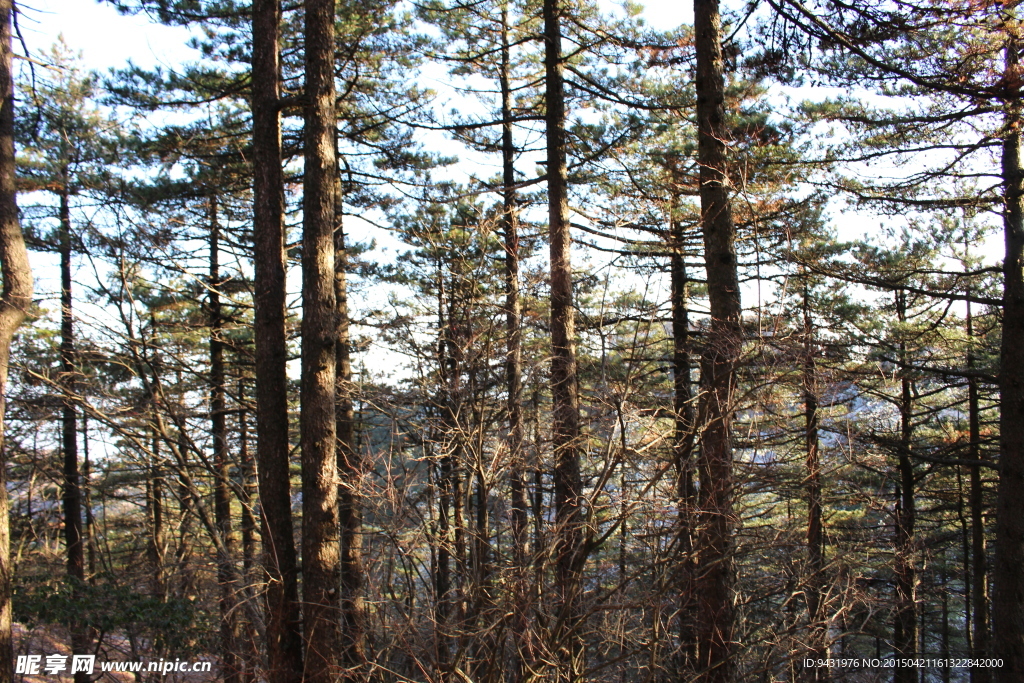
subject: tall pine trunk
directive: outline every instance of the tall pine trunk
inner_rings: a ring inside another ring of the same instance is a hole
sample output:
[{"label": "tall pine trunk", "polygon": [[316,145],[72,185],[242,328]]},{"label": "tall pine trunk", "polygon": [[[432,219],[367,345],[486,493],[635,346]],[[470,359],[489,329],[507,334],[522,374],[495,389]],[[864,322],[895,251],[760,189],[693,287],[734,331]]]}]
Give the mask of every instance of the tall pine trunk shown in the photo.
[{"label": "tall pine trunk", "polygon": [[437,289],[438,293],[437,322],[438,331],[437,362],[439,382],[437,403],[441,416],[437,445],[441,450],[437,476],[438,503],[436,531],[435,535],[436,557],[434,569],[436,666],[443,681],[450,676],[449,666],[451,651],[450,623],[452,610],[451,561],[452,550],[451,533],[451,510],[453,501],[452,466],[449,439],[453,431],[449,371],[449,330],[446,313],[447,306],[445,276],[442,264],[439,259],[437,266]]},{"label": "tall pine trunk", "polygon": [[340,176],[335,181],[335,293],[338,319],[336,352],[337,394],[336,423],[339,473],[341,482],[339,488],[339,512],[341,555],[341,626],[343,679],[352,682],[366,680],[365,610],[363,594],[364,573],[362,555],[362,504],[360,491],[364,474],[364,464],[360,453],[356,446],[354,406],[354,386],[352,380],[350,323],[347,292],[348,255],[346,248],[343,218],[343,195]]},{"label": "tall pine trunk", "polygon": [[7,455],[4,445],[6,397],[11,345],[15,332],[24,320],[31,302],[32,279],[27,252],[19,222],[15,181],[12,22],[12,0],[0,0],[0,117],[0,270],[3,280],[0,302],[0,683],[12,683],[15,668],[12,635],[12,573],[10,547],[9,504],[6,479]]},{"label": "tall pine trunk", "polygon": [[[808,573],[806,596],[810,642],[808,644],[809,656],[818,659],[827,659],[827,644],[828,630],[822,603],[824,591],[824,542],[822,524],[822,489],[820,456],[817,371],[815,361],[814,327],[811,315],[809,288],[805,280],[803,287],[803,386],[805,442],[806,490],[808,509],[807,533]],[[806,680],[815,683],[830,679],[828,667],[807,667],[804,671]]]},{"label": "tall pine trunk", "polygon": [[[1024,355],[1020,352],[1024,341],[1024,171],[1021,164],[1021,138],[1022,108],[1018,85],[1005,103],[1001,170],[1004,196],[1004,272],[1003,319],[999,381],[1000,395],[1000,470],[996,514],[996,551],[993,573],[992,617],[994,633],[993,655],[1003,659],[1003,666],[996,669],[996,680],[1002,683],[1024,680],[1024,494]],[[1005,69],[1008,83],[1019,83],[1019,27],[1011,11],[1006,28]]]},{"label": "tall pine trunk", "polygon": [[527,539],[528,502],[526,496],[523,411],[522,406],[522,307],[520,299],[520,254],[514,160],[515,152],[513,133],[513,104],[510,75],[511,65],[511,50],[509,42],[509,16],[507,3],[502,5],[501,22],[501,53],[499,79],[501,92],[503,213],[501,222],[504,235],[506,304],[505,311],[506,344],[505,379],[507,398],[509,483],[512,512],[511,521],[513,578],[512,591],[513,636],[515,643],[513,681],[523,681],[532,656],[532,644],[529,615]]},{"label": "tall pine trunk", "polygon": [[694,0],[698,139],[701,216],[711,320],[701,364],[701,395],[698,419],[701,426],[699,465],[698,594],[699,598],[698,641],[698,663],[704,683],[729,683],[733,678],[735,644],[733,595],[734,585],[733,532],[735,525],[733,506],[733,462],[731,427],[737,365],[742,346],[741,311],[735,248],[735,230],[730,202],[725,140],[729,139],[725,116],[721,23],[718,0]]},{"label": "tall pine trunk", "polygon": [[231,516],[230,461],[228,450],[226,415],[226,386],[223,332],[223,317],[219,289],[222,285],[219,269],[219,250],[220,232],[217,197],[212,195],[208,200],[209,242],[209,268],[208,295],[210,374],[210,424],[215,468],[214,505],[215,523],[223,541],[223,552],[218,553],[218,571],[221,649],[221,669],[224,683],[240,683],[239,668],[235,652],[238,635],[237,619],[235,605],[238,586],[234,585],[233,543]]},{"label": "tall pine trunk", "polygon": [[688,287],[689,281],[686,270],[683,227],[674,214],[670,219],[670,235],[672,248],[671,265],[671,304],[673,347],[674,412],[673,451],[677,478],[676,493],[679,521],[677,554],[679,578],[678,636],[679,640],[678,667],[680,677],[692,676],[696,665],[696,600],[693,549],[695,496],[693,472],[693,456],[695,441],[695,417],[692,399],[691,355],[689,333]]},{"label": "tall pine trunk", "polygon": [[564,65],[561,49],[561,8],[559,0],[544,0],[543,9],[545,52],[545,106],[550,257],[552,436],[554,455],[555,548],[558,613],[554,634],[559,682],[574,683],[582,680],[585,668],[585,651],[582,637],[581,578],[583,560],[583,507],[580,465],[580,432],[571,257],[566,151],[564,78]]},{"label": "tall pine trunk", "polygon": [[[238,384],[238,400],[240,407],[237,413],[238,421],[239,456],[241,483],[240,487],[242,564],[241,589],[247,602],[254,597],[254,570],[257,543],[255,510],[258,506],[258,491],[254,458],[249,448],[248,412],[245,407],[248,402],[245,383],[240,377]],[[244,625],[246,636],[246,660],[242,683],[255,683],[261,651],[257,629],[258,619],[250,615],[258,611],[253,607],[249,607],[250,614]]]},{"label": "tall pine trunk", "polygon": [[[918,626],[916,596],[915,537],[916,506],[914,469],[911,457],[912,417],[913,404],[906,345],[902,339],[899,344],[899,353],[901,364],[901,392],[899,408],[901,419],[901,433],[897,448],[899,483],[896,490],[896,504],[894,514],[895,539],[894,550],[895,607],[893,634],[895,656],[900,659],[916,657],[917,652]],[[918,676],[917,667],[897,666],[894,675],[894,683],[916,683]],[[898,320],[904,325],[907,319],[905,291],[898,291],[896,297]]]},{"label": "tall pine trunk", "polygon": [[[969,502],[971,522],[971,585],[968,593],[971,599],[966,602],[973,606],[972,657],[977,660],[987,658],[989,649],[987,580],[988,568],[984,517],[984,499],[981,472],[979,381],[972,373],[968,378],[969,459],[979,464],[970,467],[970,479]],[[976,361],[973,349],[974,337],[972,307],[968,300],[966,320],[968,342],[967,367],[970,372],[975,369]],[[972,667],[971,676],[972,683],[990,683],[992,671],[987,667]]]},{"label": "tall pine trunk", "polygon": [[268,663],[267,678],[277,683],[300,683],[303,672],[296,559],[290,498],[286,350],[286,273],[283,180],[281,164],[281,134],[279,114],[279,0],[253,0],[252,93],[254,201],[255,315],[254,319],[257,432],[257,456],[263,542],[263,564],[268,577],[266,643]]},{"label": "tall pine trunk", "polygon": [[341,566],[338,511],[338,458],[336,440],[336,345],[337,341],[334,239],[335,224],[336,124],[334,72],[335,0],[308,0],[305,5],[305,109],[302,268],[302,354],[300,379],[302,482],[302,541],[305,660],[304,683],[330,683],[337,678],[340,640],[339,622]]},{"label": "tall pine trunk", "polygon": [[[78,428],[74,394],[76,390],[75,348],[73,314],[72,270],[71,266],[72,246],[70,211],[69,173],[66,163],[61,170],[61,185],[59,191],[59,225],[58,248],[60,259],[61,285],[61,387],[63,394],[62,417],[63,487],[64,534],[66,549],[66,567],[73,597],[80,596],[85,577],[85,559],[82,517],[82,500],[78,453]],[[76,654],[88,654],[88,639],[85,627],[76,615],[71,615],[69,622],[72,650]],[[75,683],[88,683],[90,676],[84,672],[76,672],[74,676]]]}]

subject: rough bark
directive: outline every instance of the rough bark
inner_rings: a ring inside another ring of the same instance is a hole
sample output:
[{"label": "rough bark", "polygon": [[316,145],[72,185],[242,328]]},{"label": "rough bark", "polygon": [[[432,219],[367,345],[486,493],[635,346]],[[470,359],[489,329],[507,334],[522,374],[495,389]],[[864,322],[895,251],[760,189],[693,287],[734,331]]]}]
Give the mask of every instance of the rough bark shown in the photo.
[{"label": "rough bark", "polygon": [[305,107],[302,279],[302,351],[300,389],[301,415],[303,600],[305,608],[303,635],[305,642],[305,683],[328,683],[336,678],[339,661],[340,573],[341,566],[338,509],[338,458],[336,445],[336,344],[337,338],[334,255],[336,144],[335,86],[333,73],[335,0],[308,0],[305,5]]},{"label": "rough bark", "polygon": [[735,232],[730,201],[725,141],[729,138],[725,115],[721,23],[718,0],[694,0],[696,67],[696,80],[701,217],[711,320],[701,364],[702,389],[698,419],[701,426],[699,469],[698,592],[699,598],[698,663],[704,683],[725,683],[733,679],[734,583],[733,532],[736,523],[733,508],[733,461],[731,430],[737,364],[742,347],[741,312],[735,249]]},{"label": "rough bark", "polygon": [[286,270],[283,212],[283,177],[281,165],[281,136],[279,114],[279,0],[253,0],[252,92],[254,200],[255,316],[254,324],[255,352],[258,475],[263,535],[263,564],[268,577],[266,645],[268,664],[267,679],[282,683],[299,683],[302,678],[302,644],[299,628],[301,622],[297,582],[297,568],[290,500],[285,320]]},{"label": "rough bark", "polygon": [[573,295],[566,153],[564,67],[561,45],[561,6],[558,0],[544,0],[543,9],[545,53],[545,106],[550,265],[552,434],[554,454],[554,479],[556,586],[559,609],[553,634],[557,656],[557,681],[572,683],[581,682],[585,669],[585,652],[580,630],[582,617],[581,602],[581,573],[583,561],[583,505],[580,466],[580,431]]},{"label": "rough bark", "polygon": [[0,269],[3,279],[2,296],[0,300],[0,683],[12,683],[15,669],[12,636],[12,572],[10,550],[9,505],[6,480],[7,456],[4,447],[6,397],[11,344],[16,331],[24,319],[31,303],[32,279],[27,252],[19,223],[15,183],[13,75],[12,70],[12,0],[0,0],[0,143]]},{"label": "rough bark", "polygon": [[[1000,401],[1000,467],[996,514],[996,551],[993,570],[992,620],[994,635],[992,655],[1003,659],[1003,667],[995,669],[995,679],[1001,683],[1024,680],[1024,355],[1020,352],[1024,344],[1024,198],[1024,171],[1021,164],[1021,99],[1018,85],[1007,98],[1004,107],[1004,124],[1001,166],[1004,205],[1003,320],[999,379]],[[1019,84],[1019,42],[1017,21],[1012,17],[1007,24],[1006,69],[1007,81]]]}]

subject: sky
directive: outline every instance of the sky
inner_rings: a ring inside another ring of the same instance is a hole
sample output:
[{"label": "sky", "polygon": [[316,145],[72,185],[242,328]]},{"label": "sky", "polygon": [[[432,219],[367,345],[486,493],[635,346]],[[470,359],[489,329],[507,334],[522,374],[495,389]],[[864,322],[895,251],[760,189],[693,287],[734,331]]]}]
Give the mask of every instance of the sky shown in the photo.
[{"label": "sky", "polygon": [[[185,29],[162,26],[150,21],[144,16],[122,16],[108,4],[101,4],[93,0],[23,0],[18,3],[20,11],[19,26],[30,53],[35,54],[48,50],[61,33],[72,50],[80,50],[88,68],[100,70],[125,66],[129,59],[139,66],[150,68],[161,65],[170,67],[196,54],[185,47],[190,33]],[[678,0],[655,0],[645,4],[644,16],[650,25],[660,28],[671,28],[690,21],[692,14],[689,3]],[[602,4],[612,7],[615,3],[602,0]]]},{"label": "sky", "polygon": [[31,55],[48,50],[61,34],[72,49],[81,51],[88,68],[99,70],[125,66],[129,59],[141,66],[151,68],[159,65],[172,66],[191,52],[184,46],[190,34],[185,29],[162,26],[152,22],[143,16],[123,16],[110,6],[90,0],[23,0],[19,5],[19,27]]}]

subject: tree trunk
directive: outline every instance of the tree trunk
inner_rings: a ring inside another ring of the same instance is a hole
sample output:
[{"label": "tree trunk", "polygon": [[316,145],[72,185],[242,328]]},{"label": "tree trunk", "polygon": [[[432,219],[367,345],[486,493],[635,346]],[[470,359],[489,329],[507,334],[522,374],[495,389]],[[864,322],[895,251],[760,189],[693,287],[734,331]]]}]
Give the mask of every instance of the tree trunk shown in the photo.
[{"label": "tree trunk", "polygon": [[567,177],[564,80],[564,65],[561,49],[561,6],[558,0],[543,0],[547,171],[550,257],[552,436],[554,455],[554,497],[556,530],[555,545],[557,596],[560,611],[554,635],[558,662],[557,681],[575,683],[582,680],[585,669],[585,652],[581,632],[581,577],[583,561],[583,506],[579,447],[580,435],[575,333]]},{"label": "tree trunk", "polygon": [[[803,383],[806,467],[806,488],[808,508],[807,539],[808,561],[808,582],[806,593],[810,642],[808,656],[817,659],[827,659],[827,626],[822,606],[824,587],[824,568],[822,518],[822,491],[819,440],[818,393],[813,324],[811,314],[809,289],[806,280],[803,287],[803,336],[804,354]],[[828,667],[805,667],[805,680],[815,683],[830,679]]]},{"label": "tree trunk", "polygon": [[[238,411],[239,458],[241,481],[241,509],[242,579],[240,588],[245,592],[244,600],[249,601],[254,597],[253,585],[254,577],[253,573],[257,542],[256,531],[256,519],[254,511],[258,498],[255,465],[252,454],[249,448],[248,411],[242,407]],[[257,627],[258,620],[250,617],[245,624],[247,656],[243,678],[243,683],[254,683],[257,675],[257,668],[260,657],[260,648]],[[240,379],[238,383],[239,406],[246,406],[247,401],[245,383]]]},{"label": "tree trunk", "polygon": [[[248,413],[245,408],[241,408],[238,413],[239,455],[242,482],[241,493],[242,512],[241,525],[243,572],[247,587],[250,580],[256,554],[256,520],[253,507],[258,501],[255,466],[249,446]],[[239,381],[239,403],[245,406],[246,400],[245,387],[243,382]]]},{"label": "tree trunk", "polygon": [[502,5],[501,24],[501,54],[499,78],[501,92],[503,213],[502,228],[504,233],[506,304],[506,347],[505,378],[507,397],[508,432],[507,439],[511,508],[512,561],[513,565],[512,605],[515,646],[512,681],[521,681],[526,675],[526,668],[532,658],[532,643],[528,610],[528,587],[527,528],[528,503],[526,496],[523,411],[522,406],[522,306],[520,300],[520,261],[516,188],[515,183],[513,124],[508,7],[507,3]]},{"label": "tree trunk", "polygon": [[[147,554],[150,567],[153,595],[163,601],[167,597],[164,576],[164,537],[162,483],[162,469],[159,462],[160,440],[155,425],[152,432],[151,449],[152,460],[148,471],[146,495],[146,510],[150,531],[147,546]],[[186,568],[179,564],[178,572],[188,573]],[[184,538],[181,546],[184,547]]]},{"label": "tree trunk", "polygon": [[691,359],[689,333],[688,284],[685,262],[683,225],[672,215],[670,223],[672,249],[671,264],[671,303],[673,347],[674,415],[673,454],[677,476],[676,487],[679,520],[678,543],[679,598],[678,619],[679,652],[678,659],[679,678],[684,680],[696,671],[696,602],[693,548],[695,496],[693,474],[693,453],[696,433],[692,395]]},{"label": "tree trunk", "polygon": [[723,60],[721,45],[721,25],[718,0],[694,0],[698,139],[698,159],[700,167],[701,221],[705,252],[706,274],[711,319],[701,364],[702,391],[699,406],[699,423],[703,430],[700,437],[699,472],[698,594],[699,598],[698,663],[704,683],[726,683],[732,680],[734,645],[733,640],[734,618],[733,598],[734,568],[732,535],[734,527],[731,427],[737,364],[742,347],[741,310],[735,249],[735,235],[726,170],[726,140],[729,132],[725,121]]},{"label": "tree trunk", "polygon": [[438,261],[437,268],[438,305],[437,312],[438,337],[437,360],[439,389],[437,402],[441,415],[439,434],[435,442],[441,450],[437,475],[438,507],[437,525],[435,537],[436,557],[434,577],[435,599],[435,618],[436,666],[442,680],[447,680],[450,675],[449,666],[450,661],[451,577],[450,561],[452,552],[451,531],[451,509],[453,500],[452,479],[452,457],[450,453],[448,440],[454,428],[451,422],[452,413],[449,380],[449,331],[446,313],[446,295],[445,276],[442,264]]},{"label": "tree trunk", "polygon": [[6,479],[7,457],[4,445],[6,397],[11,345],[16,331],[24,319],[31,303],[32,279],[27,252],[19,223],[15,181],[12,24],[12,0],[0,0],[0,144],[0,269],[3,281],[0,303],[0,683],[12,683],[15,665],[12,636],[12,572],[10,550],[9,504]]},{"label": "tree trunk", "polygon": [[338,510],[338,456],[336,440],[336,348],[337,340],[334,239],[335,225],[336,122],[334,72],[335,0],[307,0],[305,7],[305,110],[302,276],[302,336],[301,405],[303,600],[306,609],[303,632],[305,641],[305,683],[329,683],[337,678],[340,640],[339,623],[341,566]]},{"label": "tree trunk", "polygon": [[210,365],[210,419],[216,481],[214,488],[214,511],[215,523],[223,541],[223,552],[218,555],[218,571],[221,649],[221,674],[225,683],[240,683],[239,668],[235,650],[238,634],[235,604],[237,587],[234,583],[233,544],[231,517],[230,463],[228,450],[226,416],[226,397],[223,331],[223,318],[219,290],[222,284],[219,271],[219,248],[220,232],[217,197],[210,197],[208,205],[210,240],[208,295],[210,336],[209,341]]},{"label": "tree trunk", "polygon": [[279,0],[253,0],[252,90],[254,200],[255,316],[254,320],[257,430],[257,455],[263,541],[263,563],[268,576],[266,645],[268,661],[267,679],[279,683],[300,683],[303,672],[296,562],[290,496],[286,361],[286,270],[279,107]]},{"label": "tree trunk", "polygon": [[[969,499],[971,523],[971,584],[969,591],[973,607],[972,658],[983,659],[989,656],[987,579],[988,567],[985,532],[983,487],[981,478],[980,415],[978,378],[970,375],[968,381],[969,459],[980,463],[970,468],[970,484]],[[991,679],[991,669],[986,667],[971,667],[971,683],[989,683]],[[973,344],[974,335],[971,305],[968,301],[966,318],[968,343]],[[974,370],[976,363],[973,346],[968,346],[967,364],[968,370]]]},{"label": "tree trunk", "polygon": [[355,440],[354,387],[352,380],[350,323],[347,292],[348,255],[346,249],[343,215],[343,193],[339,174],[335,181],[335,292],[338,320],[336,353],[337,391],[336,426],[340,482],[339,491],[339,518],[341,537],[341,657],[345,680],[354,682],[366,680],[365,608],[363,595],[364,573],[362,561],[362,512],[361,489],[365,466]]},{"label": "tree trunk", "polygon": [[[72,258],[72,239],[70,219],[69,174],[66,164],[62,169],[59,196],[59,231],[58,244],[61,278],[61,385],[63,394],[62,417],[63,483],[63,504],[67,573],[73,597],[79,598],[85,577],[85,559],[82,518],[82,502],[78,455],[78,428],[75,404],[76,380],[71,256]],[[72,652],[78,654],[88,654],[88,636],[77,615],[72,615],[69,622]],[[89,683],[90,675],[84,672],[75,672],[74,677],[75,683]]]},{"label": "tree trunk", "polygon": [[[175,570],[180,576],[180,594],[188,595],[194,592],[195,571],[190,567],[192,551],[191,546],[192,540],[191,523],[196,515],[193,504],[192,493],[189,480],[183,468],[174,466],[177,482],[177,498],[179,502],[178,543],[175,554]],[[159,555],[161,544],[154,541],[152,556],[154,560],[154,581],[163,586],[162,571],[162,561]],[[154,535],[162,526],[158,509],[154,509],[155,516],[153,521]],[[179,434],[178,452],[184,453],[186,448],[183,435]],[[157,469],[152,476],[154,481],[160,481],[160,473]],[[156,435],[154,435],[153,454],[157,453]],[[166,588],[160,588],[161,594],[165,593]]]},{"label": "tree trunk", "polygon": [[84,510],[85,524],[83,536],[83,541],[87,549],[89,583],[95,583],[96,577],[96,543],[95,522],[92,510],[92,501],[90,493],[91,469],[89,450],[89,438],[88,415],[83,412],[82,421],[82,444],[83,448],[82,487],[82,497]]},{"label": "tree trunk", "polygon": [[[1005,105],[1001,171],[1004,190],[1004,276],[1003,319],[999,381],[1000,397],[1000,469],[996,515],[996,551],[993,576],[992,617],[994,633],[993,656],[1002,658],[1003,666],[995,670],[996,680],[1002,683],[1024,680],[1024,494],[1024,355],[1020,352],[1024,343],[1024,198],[1024,172],[1021,165],[1021,97],[1016,89]],[[1019,82],[1019,53],[1016,19],[1011,17],[1012,25],[1007,27],[1006,73],[1009,83]]]},{"label": "tree trunk", "polygon": [[[895,539],[894,550],[895,606],[893,637],[896,658],[914,658],[917,654],[918,629],[916,596],[915,535],[916,511],[914,469],[911,457],[912,417],[912,401],[911,382],[908,376],[908,361],[905,341],[900,340],[899,351],[902,366],[900,407],[901,425],[901,434],[898,446],[898,465],[899,483],[896,490],[897,501],[894,513]],[[916,683],[918,676],[918,667],[897,665],[894,675],[894,683]],[[897,314],[901,324],[906,322],[906,293],[900,290],[897,294]]]}]

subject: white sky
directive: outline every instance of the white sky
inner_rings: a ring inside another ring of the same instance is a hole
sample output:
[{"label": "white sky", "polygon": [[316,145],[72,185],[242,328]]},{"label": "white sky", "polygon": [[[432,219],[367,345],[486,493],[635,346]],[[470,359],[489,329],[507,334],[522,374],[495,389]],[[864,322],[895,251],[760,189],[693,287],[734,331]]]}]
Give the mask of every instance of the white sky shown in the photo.
[{"label": "white sky", "polygon": [[148,20],[145,16],[127,17],[121,15],[108,5],[89,0],[23,0],[20,4],[19,27],[30,52],[35,55],[48,50],[61,33],[71,49],[81,52],[88,68],[104,71],[109,68],[125,66],[129,59],[140,66],[151,68],[158,65],[170,66],[188,58],[190,51],[184,46],[190,34],[185,29],[162,26]]},{"label": "white sky", "polygon": [[[62,33],[71,49],[82,51],[84,60],[88,68],[104,71],[109,68],[124,67],[129,59],[139,66],[150,68],[158,65],[171,66],[197,54],[184,47],[190,33],[185,29],[162,26],[151,21],[145,16],[122,16],[109,5],[90,0],[22,0],[19,4],[21,32],[31,53],[36,54],[47,50]],[[653,0],[645,4],[644,17],[650,25],[660,28],[672,28],[690,20],[692,13],[690,3],[680,0]],[[610,8],[615,2],[600,0]]]}]

